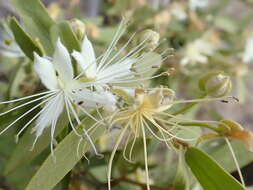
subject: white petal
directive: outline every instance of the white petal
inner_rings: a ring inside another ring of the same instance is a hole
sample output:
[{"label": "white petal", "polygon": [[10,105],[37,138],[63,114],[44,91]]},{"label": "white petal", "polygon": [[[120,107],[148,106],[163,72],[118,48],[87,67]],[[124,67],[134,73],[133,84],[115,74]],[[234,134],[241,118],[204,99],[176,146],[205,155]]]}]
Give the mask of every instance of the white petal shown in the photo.
[{"label": "white petal", "polygon": [[97,74],[96,73],[96,62],[90,62],[92,63],[88,65],[85,59],[81,53],[76,51],[75,50],[72,54],[72,55],[75,59],[77,62],[81,67],[84,72],[85,75],[89,78],[96,78]]},{"label": "white petal", "polygon": [[50,90],[54,90],[58,88],[58,84],[55,70],[52,63],[48,60],[45,58],[40,57],[38,54],[34,53],[35,61],[34,66],[35,70],[39,76],[43,84]]},{"label": "white petal", "polygon": [[[96,73],[96,67],[97,69],[95,53],[92,45],[88,38],[85,35],[85,37],[82,44],[82,51],[81,53],[83,57],[84,61],[79,63],[83,70],[87,72],[84,72],[89,76],[93,75],[93,77]],[[88,70],[87,68],[88,66]]]},{"label": "white petal", "polygon": [[117,107],[116,106],[117,99],[116,98],[113,94],[107,91],[105,91],[100,94],[103,95],[107,100],[103,106],[106,111],[111,112],[115,111]]},{"label": "white petal", "polygon": [[87,89],[84,89],[80,90],[75,90],[71,93],[69,93],[69,97],[71,97],[71,99],[80,105],[82,105],[90,107],[96,107],[97,104],[104,104],[107,100],[105,99],[107,98],[102,95],[96,92],[91,91]]},{"label": "white petal", "polygon": [[80,66],[81,66],[82,70],[83,70],[87,69],[85,67],[85,62],[84,58],[80,52],[74,50],[72,54],[71,54],[75,59]]},{"label": "white petal", "polygon": [[36,123],[34,130],[35,132],[36,130],[36,136],[39,137],[43,133],[44,129],[51,126],[52,122],[56,120],[57,121],[59,117],[63,110],[64,106],[64,99],[63,95],[58,95],[47,102],[41,114],[37,120]]},{"label": "white petal", "polygon": [[62,80],[66,82],[73,79],[74,74],[73,73],[73,69],[70,56],[67,49],[66,48],[61,42],[59,38],[57,41],[57,42],[53,58],[53,63],[55,67],[57,72],[58,72],[59,76]]}]

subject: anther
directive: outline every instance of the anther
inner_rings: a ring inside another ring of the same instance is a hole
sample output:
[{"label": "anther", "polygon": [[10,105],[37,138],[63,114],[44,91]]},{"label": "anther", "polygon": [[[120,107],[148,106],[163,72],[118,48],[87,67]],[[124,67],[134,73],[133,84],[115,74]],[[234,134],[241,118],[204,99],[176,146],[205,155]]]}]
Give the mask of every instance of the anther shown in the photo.
[{"label": "anther", "polygon": [[85,101],[80,101],[79,100],[78,105],[82,105],[84,102]]}]

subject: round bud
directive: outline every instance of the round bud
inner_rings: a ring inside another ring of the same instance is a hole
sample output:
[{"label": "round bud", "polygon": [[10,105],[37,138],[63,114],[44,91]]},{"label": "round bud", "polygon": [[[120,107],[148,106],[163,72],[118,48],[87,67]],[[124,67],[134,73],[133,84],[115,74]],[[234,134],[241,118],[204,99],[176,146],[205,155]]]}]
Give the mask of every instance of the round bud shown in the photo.
[{"label": "round bud", "polygon": [[145,42],[145,50],[150,51],[151,51],[157,47],[158,45],[159,40],[160,38],[160,34],[152,30],[148,29],[141,32],[139,40],[140,40],[140,43]]},{"label": "round bud", "polygon": [[217,71],[218,72],[213,72],[209,73],[200,79],[199,84],[199,86],[200,90],[204,91],[206,94],[212,97],[222,97],[228,95],[231,91],[232,87],[232,83],[230,78],[229,76],[224,74],[223,72]]},{"label": "round bud", "polygon": [[78,19],[72,19],[71,21],[70,19],[70,24],[72,28],[73,31],[76,35],[79,40],[82,40],[85,34],[86,28],[85,29],[85,24],[81,21]]}]

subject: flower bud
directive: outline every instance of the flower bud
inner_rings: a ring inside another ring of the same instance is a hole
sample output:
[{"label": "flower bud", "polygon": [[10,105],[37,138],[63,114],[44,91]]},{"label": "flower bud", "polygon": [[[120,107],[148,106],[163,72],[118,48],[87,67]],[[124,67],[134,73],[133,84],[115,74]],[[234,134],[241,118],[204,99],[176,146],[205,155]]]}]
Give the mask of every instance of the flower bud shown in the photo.
[{"label": "flower bud", "polygon": [[72,19],[70,22],[70,24],[72,28],[73,31],[76,35],[79,40],[82,40],[85,34],[86,28],[85,29],[85,24],[81,21],[78,19]]},{"label": "flower bud", "polygon": [[200,90],[204,91],[206,94],[212,97],[222,97],[230,93],[230,92],[232,88],[232,83],[230,77],[222,72],[218,71],[219,72],[213,72],[209,73],[200,79],[199,84],[199,86]]},{"label": "flower bud", "polygon": [[234,121],[228,120],[221,120],[219,125],[218,126],[224,134],[227,137],[233,139],[239,140],[243,142],[247,147],[249,150],[253,151],[253,136],[251,131],[245,129],[239,124]]},{"label": "flower bud", "polygon": [[158,45],[158,44],[160,37],[159,33],[156,32],[152,30],[148,29],[141,32],[139,40],[141,44],[144,40],[145,42],[145,46],[146,46],[145,50],[147,51],[151,51],[157,47]]}]

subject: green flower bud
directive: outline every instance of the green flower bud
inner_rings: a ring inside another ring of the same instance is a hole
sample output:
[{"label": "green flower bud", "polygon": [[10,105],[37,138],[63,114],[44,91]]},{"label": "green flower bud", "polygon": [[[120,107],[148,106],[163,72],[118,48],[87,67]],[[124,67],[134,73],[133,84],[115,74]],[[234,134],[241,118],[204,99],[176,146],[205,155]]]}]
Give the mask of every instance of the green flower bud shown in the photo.
[{"label": "green flower bud", "polygon": [[213,72],[209,73],[200,79],[199,84],[199,86],[200,90],[204,91],[206,94],[212,97],[222,97],[228,95],[231,91],[232,87],[232,83],[230,78],[229,76],[224,74],[223,72],[217,71],[218,72]]},{"label": "green flower bud", "polygon": [[70,24],[72,28],[73,31],[76,35],[79,40],[82,40],[85,34],[86,28],[85,29],[85,24],[81,21],[78,19],[72,19],[70,22]]},{"label": "green flower bud", "polygon": [[140,43],[144,41],[147,43],[145,43],[146,47],[145,50],[150,51],[151,51],[157,47],[158,45],[159,40],[160,38],[160,34],[152,30],[148,29],[141,32],[139,40],[140,40]]}]

